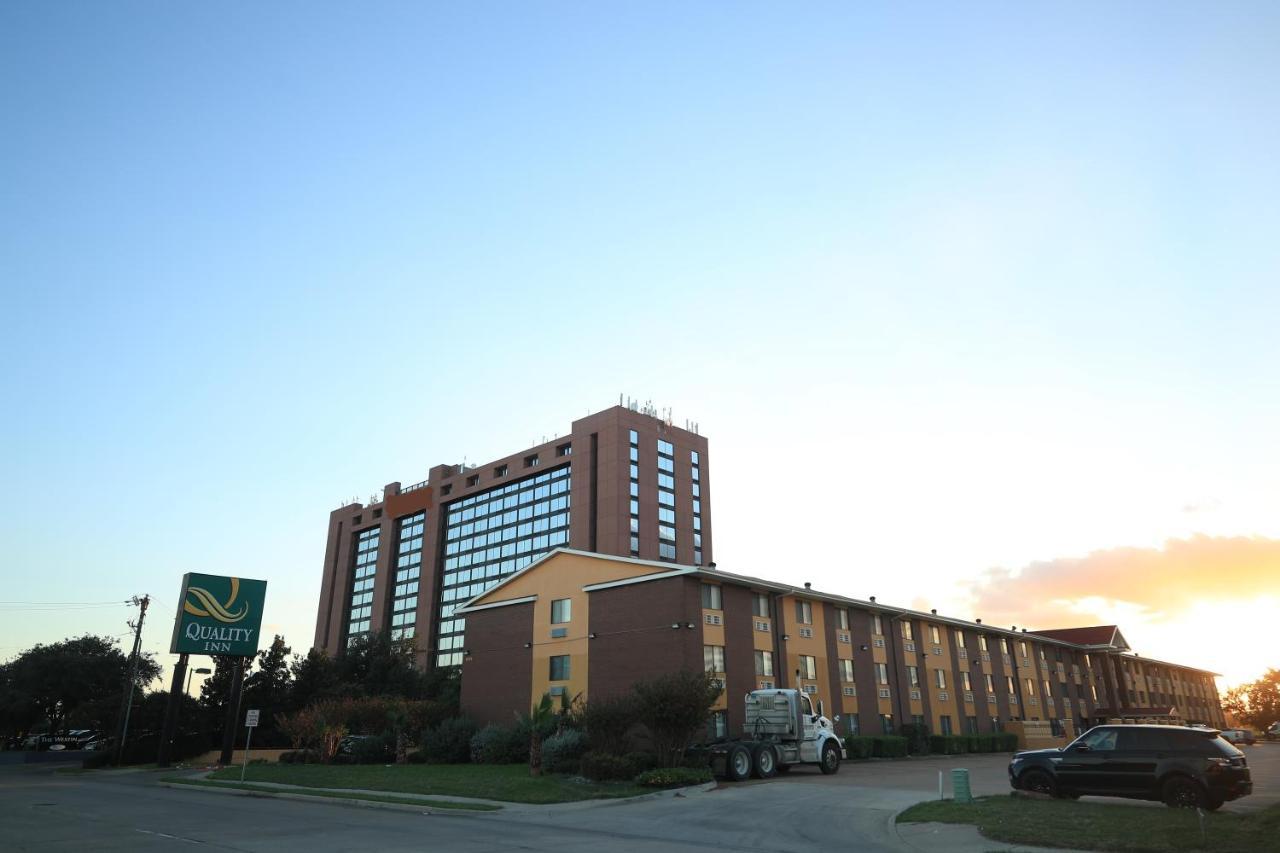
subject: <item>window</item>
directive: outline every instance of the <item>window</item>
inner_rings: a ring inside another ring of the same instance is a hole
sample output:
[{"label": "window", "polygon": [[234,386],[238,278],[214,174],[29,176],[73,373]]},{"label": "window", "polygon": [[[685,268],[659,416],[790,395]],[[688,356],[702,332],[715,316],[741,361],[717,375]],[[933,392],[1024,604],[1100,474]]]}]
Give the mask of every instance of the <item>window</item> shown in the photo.
[{"label": "window", "polygon": [[894,732],[894,723],[892,715],[888,714],[880,714],[881,720],[882,732],[886,735],[892,735]]},{"label": "window", "polygon": [[660,439],[657,440],[658,453],[670,456],[674,456],[673,446],[670,442]]},{"label": "window", "polygon": [[872,633],[876,635],[883,635],[881,616],[878,614],[873,614],[872,619]]},{"label": "window", "polygon": [[1034,680],[1031,678],[1026,678],[1025,681],[1026,690],[1026,694],[1030,697],[1035,696],[1035,689]]},{"label": "window", "polygon": [[849,630],[850,626],[849,613],[847,609],[843,608],[836,608],[837,625],[840,630]]},{"label": "window", "polygon": [[904,619],[901,623],[901,635],[903,639],[908,640],[914,639],[912,623],[908,620]]},{"label": "window", "polygon": [[1012,676],[1006,676],[1006,684],[1007,692],[1012,695],[1016,693],[1016,687]]},{"label": "window", "polygon": [[800,675],[801,678],[810,679],[816,679],[817,675],[816,658],[813,656],[799,655]]},{"label": "window", "polygon": [[759,617],[768,618],[771,614],[769,597],[767,594],[755,593],[753,596],[753,615]]},{"label": "window", "polygon": [[571,599],[560,599],[552,601],[551,608],[551,624],[561,624],[571,622]]},{"label": "window", "polygon": [[570,655],[550,656],[550,670],[549,677],[551,681],[564,681],[570,679]]},{"label": "window", "polygon": [[957,648],[962,649],[966,648],[966,644],[964,632],[961,630],[954,630],[953,635],[954,641]]},{"label": "window", "polygon": [[716,673],[726,673],[725,666],[724,647],[720,646],[704,645],[704,667],[706,671]]},{"label": "window", "polygon": [[945,690],[946,688],[946,674],[944,669],[935,669],[935,682],[937,688]]},{"label": "window", "polygon": [[1008,655],[1010,652],[1010,647],[1009,642],[1007,638],[1001,638],[1000,640],[1001,650],[1003,654]]},{"label": "window", "polygon": [[410,639],[415,636],[418,598],[426,511],[398,519],[399,527],[390,628],[392,639]]},{"label": "window", "polygon": [[755,672],[757,676],[773,677],[774,673],[772,652],[759,650],[754,652],[755,662]]},{"label": "window", "polygon": [[1021,657],[1026,658],[1028,655],[1027,646],[1025,641],[1019,641],[1019,653]]},{"label": "window", "polygon": [[556,457],[566,457],[572,455],[572,446],[570,442],[556,446]]},{"label": "window", "polygon": [[799,599],[795,602],[796,606],[796,621],[801,624],[812,624],[812,607],[811,602]]},{"label": "window", "polygon": [[533,454],[523,458],[524,466],[526,468],[537,467],[540,463],[539,454]]},{"label": "window", "polygon": [[979,733],[978,726],[978,718],[975,716],[968,716],[966,719],[966,734],[975,735]]},{"label": "window", "polygon": [[907,669],[909,684],[912,687],[919,687],[920,684],[918,667],[913,665],[908,665]]},{"label": "window", "polygon": [[994,694],[995,692],[993,677],[991,674],[984,674],[985,687],[988,694]]},{"label": "window", "polygon": [[508,472],[508,466],[504,464],[493,467],[493,477],[498,478],[506,476]]},{"label": "window", "polygon": [[939,645],[941,642],[941,636],[939,626],[930,625],[929,627],[931,642],[935,645]]},{"label": "window", "polygon": [[984,652],[988,652],[988,641],[986,635],[979,635],[978,638],[979,647],[980,651]]},{"label": "window", "polygon": [[881,685],[887,685],[889,684],[887,665],[884,663],[875,663],[875,667],[877,683]]},{"label": "window", "polygon": [[940,716],[941,734],[945,736],[948,736],[953,734],[951,717],[947,715]]},{"label": "window", "polygon": [[960,673],[961,677],[962,689],[965,691],[972,691],[971,674],[967,671],[963,671]]},{"label": "window", "polygon": [[350,602],[348,609],[347,640],[349,645],[358,638],[368,634],[372,628],[371,618],[377,562],[379,551],[380,527],[374,527],[355,533],[355,541]]},{"label": "window", "polygon": [[708,733],[709,739],[713,741],[723,739],[727,737],[728,722],[727,719],[727,711],[721,710],[712,712],[711,716],[708,723]]},{"label": "window", "polygon": [[466,480],[466,486],[471,487],[478,485],[479,479],[479,474],[469,476]]},{"label": "window", "polygon": [[717,585],[704,583],[701,587],[702,605],[702,609],[718,610],[722,610],[721,588]]},{"label": "window", "polygon": [[841,681],[845,683],[854,683],[854,662],[851,660],[841,659],[839,662]]}]

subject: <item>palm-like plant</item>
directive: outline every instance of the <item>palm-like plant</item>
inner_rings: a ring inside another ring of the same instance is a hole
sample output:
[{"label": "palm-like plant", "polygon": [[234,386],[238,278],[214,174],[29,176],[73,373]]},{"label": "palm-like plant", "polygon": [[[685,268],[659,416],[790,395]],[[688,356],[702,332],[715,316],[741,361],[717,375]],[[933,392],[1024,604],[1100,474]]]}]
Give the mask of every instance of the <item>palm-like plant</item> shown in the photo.
[{"label": "palm-like plant", "polygon": [[530,736],[530,745],[529,756],[531,776],[540,776],[542,772],[542,744],[544,733],[550,729],[555,721],[557,716],[549,693],[544,693],[538,703],[534,705],[528,717]]}]

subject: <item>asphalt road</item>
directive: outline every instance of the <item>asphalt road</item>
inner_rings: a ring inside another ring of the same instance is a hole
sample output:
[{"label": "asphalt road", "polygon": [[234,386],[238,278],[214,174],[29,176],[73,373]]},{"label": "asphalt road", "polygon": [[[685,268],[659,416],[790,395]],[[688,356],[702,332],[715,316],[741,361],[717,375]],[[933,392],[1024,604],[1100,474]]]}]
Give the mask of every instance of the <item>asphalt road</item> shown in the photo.
[{"label": "asphalt road", "polygon": [[[1007,756],[974,756],[847,764],[833,777],[804,767],[769,782],[749,782],[683,798],[573,804],[481,814],[428,814],[176,790],[156,785],[162,771],[57,775],[49,765],[0,767],[0,846],[5,850],[74,851],[147,851],[195,849],[318,853],[351,850],[437,850],[477,853],[484,851],[617,851],[621,853],[691,853],[708,849],[776,853],[811,853],[816,849],[884,851],[901,849],[888,824],[894,812],[912,803],[936,797],[940,770],[949,796],[951,768],[968,767],[976,795],[1007,793]],[[1280,802],[1280,743],[1246,747],[1257,793],[1224,808],[1244,812]],[[1162,805],[1112,799],[1105,801],[1158,808]]]}]

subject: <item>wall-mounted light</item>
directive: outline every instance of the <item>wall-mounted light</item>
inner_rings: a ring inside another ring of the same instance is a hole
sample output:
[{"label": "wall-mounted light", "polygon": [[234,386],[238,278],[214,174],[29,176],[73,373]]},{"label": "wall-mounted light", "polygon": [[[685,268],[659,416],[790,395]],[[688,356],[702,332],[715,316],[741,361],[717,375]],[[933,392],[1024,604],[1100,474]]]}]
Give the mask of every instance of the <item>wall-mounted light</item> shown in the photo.
[{"label": "wall-mounted light", "polygon": [[689,622],[684,626],[688,629],[692,629],[695,627],[694,623],[690,622]]},{"label": "wall-mounted light", "polygon": [[789,635],[785,634],[782,635],[782,640],[785,641],[789,641],[790,639]]},{"label": "wall-mounted light", "polygon": [[679,629],[680,627],[680,623],[676,622],[678,623],[672,623],[671,626],[672,629]]},{"label": "wall-mounted light", "polygon": [[524,644],[524,648],[529,649],[533,646],[531,642],[527,642],[525,643]]},{"label": "wall-mounted light", "polygon": [[598,635],[594,632],[592,632],[588,634],[588,638],[591,639],[596,639]]},{"label": "wall-mounted light", "polygon": [[867,651],[869,650],[869,646],[865,644],[861,644],[859,647],[861,651]]}]

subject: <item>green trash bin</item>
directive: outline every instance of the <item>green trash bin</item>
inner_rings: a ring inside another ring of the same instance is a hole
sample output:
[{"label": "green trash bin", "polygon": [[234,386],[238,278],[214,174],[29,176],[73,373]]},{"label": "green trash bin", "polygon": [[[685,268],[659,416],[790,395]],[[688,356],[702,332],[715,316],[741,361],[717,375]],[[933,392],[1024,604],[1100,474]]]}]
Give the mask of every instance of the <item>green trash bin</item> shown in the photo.
[{"label": "green trash bin", "polygon": [[954,802],[962,803],[971,803],[973,799],[970,786],[969,770],[965,769],[954,769],[951,771]]}]

